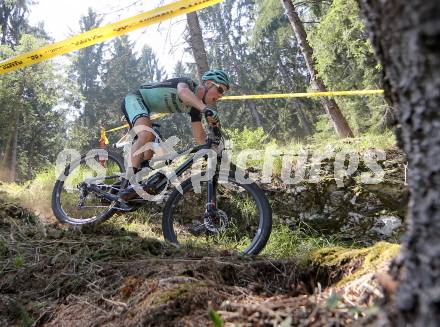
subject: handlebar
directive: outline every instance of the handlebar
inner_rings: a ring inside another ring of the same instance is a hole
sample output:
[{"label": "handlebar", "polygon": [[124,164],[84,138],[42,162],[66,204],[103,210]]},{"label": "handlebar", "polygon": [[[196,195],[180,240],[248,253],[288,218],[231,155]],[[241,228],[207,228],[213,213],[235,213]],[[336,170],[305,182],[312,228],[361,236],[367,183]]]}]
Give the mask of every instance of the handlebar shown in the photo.
[{"label": "handlebar", "polygon": [[[223,137],[221,132],[221,128],[219,126],[213,125],[212,125],[208,123],[208,128],[209,132],[206,145],[209,147],[210,147],[214,144],[220,144]],[[206,121],[208,122],[207,118]]]}]

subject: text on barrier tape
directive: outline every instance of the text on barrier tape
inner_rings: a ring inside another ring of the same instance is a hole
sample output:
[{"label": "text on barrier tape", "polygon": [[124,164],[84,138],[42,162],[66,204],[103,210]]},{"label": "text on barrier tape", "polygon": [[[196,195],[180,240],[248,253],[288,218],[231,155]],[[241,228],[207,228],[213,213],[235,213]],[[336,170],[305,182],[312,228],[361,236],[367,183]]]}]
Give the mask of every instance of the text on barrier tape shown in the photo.
[{"label": "text on barrier tape", "polygon": [[166,20],[179,15],[192,12],[214,5],[224,0],[181,0],[123,20],[87,31],[62,41],[54,43],[39,49],[28,52],[7,60],[0,62],[0,75],[57,56],[102,42],[113,37],[123,35],[134,30]]},{"label": "text on barrier tape", "polygon": [[237,100],[260,99],[286,98],[314,97],[329,96],[345,96],[360,95],[383,94],[385,90],[368,90],[346,91],[339,91],[317,92],[296,93],[276,94],[269,94],[251,95],[229,96],[224,96],[219,100]]}]

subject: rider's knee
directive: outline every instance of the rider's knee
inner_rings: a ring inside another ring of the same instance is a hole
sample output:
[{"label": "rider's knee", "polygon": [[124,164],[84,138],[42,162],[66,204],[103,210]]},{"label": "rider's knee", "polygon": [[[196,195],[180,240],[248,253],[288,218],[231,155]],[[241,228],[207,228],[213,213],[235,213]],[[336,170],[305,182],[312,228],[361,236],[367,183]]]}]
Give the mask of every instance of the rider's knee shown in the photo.
[{"label": "rider's knee", "polygon": [[148,142],[150,142],[154,140],[154,136],[151,132],[143,131],[137,134],[137,142],[144,144]]}]

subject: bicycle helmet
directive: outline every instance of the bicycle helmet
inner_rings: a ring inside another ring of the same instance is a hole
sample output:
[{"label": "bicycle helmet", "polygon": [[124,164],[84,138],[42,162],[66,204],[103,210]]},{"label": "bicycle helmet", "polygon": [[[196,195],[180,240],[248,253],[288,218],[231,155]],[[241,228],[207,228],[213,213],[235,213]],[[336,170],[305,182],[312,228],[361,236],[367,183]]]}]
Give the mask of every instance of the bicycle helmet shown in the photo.
[{"label": "bicycle helmet", "polygon": [[204,73],[202,77],[202,81],[209,81],[207,80],[213,81],[219,84],[225,85],[229,90],[231,82],[229,77],[226,72],[221,69],[214,69],[208,71]]}]

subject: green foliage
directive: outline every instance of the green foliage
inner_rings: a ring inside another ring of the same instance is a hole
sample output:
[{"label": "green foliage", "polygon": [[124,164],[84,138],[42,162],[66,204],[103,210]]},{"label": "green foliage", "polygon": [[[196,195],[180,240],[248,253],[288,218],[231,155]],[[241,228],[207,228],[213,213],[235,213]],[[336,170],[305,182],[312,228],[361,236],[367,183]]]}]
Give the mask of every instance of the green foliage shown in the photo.
[{"label": "green foliage", "polygon": [[[317,70],[329,89],[334,90],[376,89],[381,87],[380,83],[381,69],[374,56],[373,50],[366,33],[364,24],[361,19],[358,7],[354,0],[335,0],[321,22],[309,35],[309,40],[314,50]],[[336,99],[341,109],[355,133],[361,133],[368,129],[377,127],[386,108],[383,97],[376,96],[368,97],[340,97]],[[317,125],[317,131],[325,137],[332,133],[332,128],[326,116],[322,116]]]},{"label": "green foliage", "polygon": [[[233,83],[230,94],[281,93],[295,91],[305,91],[307,83],[307,77],[304,73],[305,65],[297,46],[292,37],[292,32],[287,19],[283,13],[281,4],[278,0],[258,1],[243,0],[237,1],[227,0],[216,8],[209,8],[199,14],[204,29],[210,36],[205,43],[209,59],[212,67],[222,67],[229,72],[232,77]],[[314,119],[314,112],[318,108],[310,101],[301,101],[301,106],[308,109],[302,119],[298,117],[290,101],[280,100],[270,100],[268,101],[226,101],[219,104],[224,126],[241,129],[245,126],[251,129],[261,127],[273,137],[286,139],[295,136],[299,138],[312,132],[310,126]]]},{"label": "green foliage", "polygon": [[[121,124],[120,103],[126,94],[135,90],[141,83],[158,81],[168,77],[153,50],[145,46],[138,54],[133,51],[134,45],[126,35],[109,42],[85,48],[69,56],[72,62],[67,79],[54,72],[51,62],[45,62],[3,76],[0,80],[0,158],[5,156],[6,146],[11,140],[13,113],[20,109],[17,168],[20,179],[31,178],[43,167],[52,161],[63,145],[83,151],[97,147],[99,126],[113,127]],[[277,93],[307,91],[309,78],[305,63],[280,0],[227,0],[215,8],[208,8],[198,13],[204,32],[204,39],[211,67],[222,67],[230,73],[234,82],[230,94]],[[294,2],[306,26],[315,53],[318,70],[330,89],[378,88],[380,69],[376,63],[354,0],[336,0],[330,7],[329,2]],[[238,149],[250,148],[261,149],[273,139],[285,144],[308,137],[316,131],[313,141],[325,141],[334,137],[334,129],[316,99],[285,100],[277,99],[261,101],[223,101],[218,106],[224,127],[230,128],[232,137]],[[381,96],[336,98],[356,134],[376,128],[386,107]],[[186,144],[192,140],[187,115],[171,115],[163,119],[165,137],[177,134]],[[25,36],[21,45],[13,49],[5,46],[0,49],[0,54],[3,59],[44,44],[44,39]],[[91,9],[79,20],[81,32],[101,25],[102,21],[97,13]],[[176,62],[173,76],[195,76],[195,65]],[[30,29],[26,22],[17,23],[23,27],[8,30],[9,32]],[[27,9],[33,1],[24,1],[22,11]],[[45,31],[34,27],[33,32],[43,36]],[[109,134],[111,142],[116,140],[120,133]],[[253,130],[260,127],[259,133]]]},{"label": "green foliage", "polygon": [[22,34],[28,33],[32,28],[28,25],[27,20],[27,16],[29,12],[30,6],[36,2],[33,0],[5,0],[1,2],[0,11],[0,20],[1,24],[0,29],[0,44],[7,45],[18,45]]},{"label": "green foliage", "polygon": [[[164,68],[160,66],[159,61],[152,49],[147,46],[143,47],[139,56],[133,51],[134,45],[126,35],[117,38],[110,42],[99,44],[79,50],[72,59],[72,65],[70,71],[71,78],[77,80],[81,97],[75,101],[76,112],[74,120],[67,131],[68,137],[67,146],[84,152],[97,147],[98,143],[100,126],[111,127],[120,126],[122,113],[120,109],[121,103],[125,95],[133,91],[142,83],[158,81],[167,78]],[[89,9],[88,14],[80,18],[81,31],[85,31],[101,25],[102,21],[94,10]],[[116,141],[117,134],[111,134],[111,141]]]},{"label": "green foliage", "polygon": [[368,87],[377,86],[381,72],[380,67],[374,57],[373,49],[366,33],[364,24],[361,19],[358,7],[354,0],[335,0],[327,14],[324,17],[316,29],[310,36],[310,40],[313,45],[318,70],[328,85],[337,85],[343,88],[357,87]]},{"label": "green foliage", "polygon": [[138,69],[142,83],[158,82],[166,79],[167,77],[165,69],[160,65],[159,60],[153,50],[153,49],[147,46],[143,46],[140,57],[138,63]]},{"label": "green foliage", "polygon": [[252,130],[245,127],[241,131],[237,129],[226,129],[225,132],[227,136],[232,142],[234,151],[239,151],[247,149],[253,149],[260,150],[265,148],[269,144],[273,144],[276,142],[268,137],[262,128],[259,128]]},{"label": "green foliage", "polygon": [[308,147],[312,149],[323,149],[330,146],[337,151],[342,150],[350,150],[360,152],[373,148],[380,149],[389,149],[396,146],[396,140],[394,132],[390,130],[386,130],[380,133],[371,132],[364,133],[353,138],[347,139],[339,139],[336,135],[328,136],[317,132],[314,136],[307,139]]},{"label": "green foliage", "polygon": [[[283,15],[284,9],[281,1],[275,0],[257,0],[258,10],[258,14],[256,18],[255,25],[253,30],[253,34],[252,45],[255,45],[263,38],[270,28],[274,28],[277,35],[277,39],[279,43],[280,43],[291,36],[291,30],[282,27],[288,27],[287,22],[287,18]],[[285,24],[279,24],[282,20]]]},{"label": "green foliage", "polygon": [[[64,113],[62,109],[52,109],[59,103],[62,90],[61,85],[65,87],[70,85],[65,78],[55,71],[51,61],[47,61],[5,74],[0,80],[0,104],[2,108],[0,115],[0,149],[5,150],[3,167],[8,167],[15,159],[19,179],[32,178],[37,171],[53,160],[62,147],[62,133],[64,129]],[[0,46],[0,58],[7,58],[43,46],[47,42],[30,35],[23,35],[19,45],[14,50],[8,46]],[[17,137],[16,153],[11,145],[11,139]]]},{"label": "green foliage", "polygon": [[24,257],[20,255],[17,255],[14,259],[14,266],[17,268],[19,268],[23,266],[24,262]]},{"label": "green foliage", "polygon": [[220,316],[214,309],[210,309],[208,313],[208,315],[211,320],[214,324],[215,327],[222,327],[223,325],[223,323]]}]

